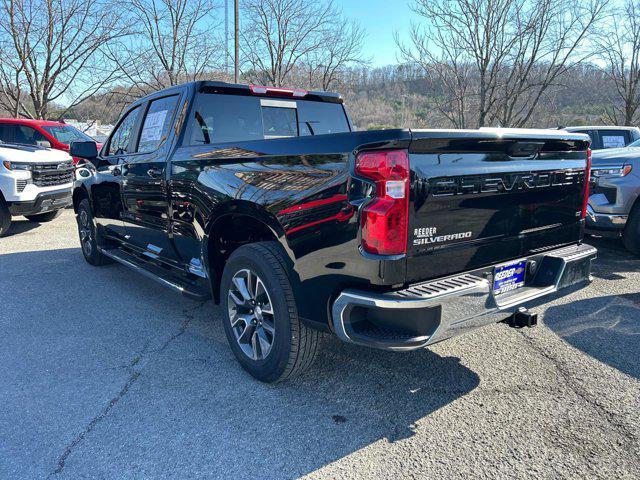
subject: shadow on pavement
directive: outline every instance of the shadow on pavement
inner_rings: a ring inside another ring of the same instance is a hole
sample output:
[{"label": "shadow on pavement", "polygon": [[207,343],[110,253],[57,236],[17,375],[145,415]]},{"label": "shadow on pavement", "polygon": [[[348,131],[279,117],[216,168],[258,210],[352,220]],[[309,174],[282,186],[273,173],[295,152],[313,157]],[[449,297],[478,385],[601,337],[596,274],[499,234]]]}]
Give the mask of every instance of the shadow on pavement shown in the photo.
[{"label": "shadow on pavement", "polygon": [[12,222],[11,226],[5,237],[6,238],[14,235],[18,235],[37,228],[41,226],[41,224],[37,222],[34,222],[26,220],[18,220],[14,218]]},{"label": "shadow on pavement", "polygon": [[628,375],[640,379],[640,293],[598,297],[579,301],[572,305],[551,307],[545,312],[544,323],[558,335],[573,346]]},{"label": "shadow on pavement", "polygon": [[[558,335],[570,344],[600,361],[611,366],[628,375],[640,379],[640,304],[640,293],[598,296],[558,306],[549,307],[545,312],[544,319],[545,324]],[[585,241],[598,249],[598,257],[591,268],[593,276],[602,280],[619,281],[625,279],[624,273],[640,272],[640,260],[625,249],[620,239],[595,238],[591,237]],[[592,293],[597,294],[595,288]]]},{"label": "shadow on pavement", "polygon": [[[0,287],[11,301],[0,317],[0,327],[8,332],[0,359],[12,372],[0,397],[5,407],[0,419],[13,426],[7,434],[7,447],[12,453],[16,469],[30,463],[35,477],[55,469],[65,448],[70,448],[65,474],[81,476],[81,469],[109,477],[114,472],[110,458],[119,458],[120,469],[137,468],[147,476],[187,478],[199,472],[224,473],[228,479],[249,476],[254,478],[297,477],[314,471],[381,440],[392,442],[413,436],[416,423],[478,387],[480,378],[455,357],[443,357],[427,349],[403,354],[358,348],[327,337],[319,359],[309,372],[294,381],[276,385],[261,384],[243,372],[229,351],[220,320],[220,310],[209,302],[201,304],[171,294],[144,277],[119,265],[97,268],[85,264],[79,248],[0,254]],[[30,300],[27,292],[38,292],[38,301]],[[115,406],[106,414],[104,408],[111,402]],[[35,419],[30,411],[40,412]]]},{"label": "shadow on pavement", "polygon": [[606,280],[620,280],[625,278],[621,274],[627,272],[635,272],[640,271],[640,259],[627,250],[620,239],[599,238],[593,237],[588,237],[584,240],[598,249],[598,257],[593,265],[592,274],[596,277]]}]

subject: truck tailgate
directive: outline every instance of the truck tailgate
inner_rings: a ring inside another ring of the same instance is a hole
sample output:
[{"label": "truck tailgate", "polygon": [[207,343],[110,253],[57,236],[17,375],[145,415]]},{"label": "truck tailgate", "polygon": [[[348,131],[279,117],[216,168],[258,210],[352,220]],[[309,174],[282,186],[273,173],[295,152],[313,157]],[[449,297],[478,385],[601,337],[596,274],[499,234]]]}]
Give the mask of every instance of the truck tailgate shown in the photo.
[{"label": "truck tailgate", "polygon": [[472,131],[413,131],[409,152],[411,172],[411,199],[407,257],[407,282],[434,278],[522,257],[558,246],[580,242],[582,233],[581,213],[584,195],[588,137],[559,131],[489,129]]}]

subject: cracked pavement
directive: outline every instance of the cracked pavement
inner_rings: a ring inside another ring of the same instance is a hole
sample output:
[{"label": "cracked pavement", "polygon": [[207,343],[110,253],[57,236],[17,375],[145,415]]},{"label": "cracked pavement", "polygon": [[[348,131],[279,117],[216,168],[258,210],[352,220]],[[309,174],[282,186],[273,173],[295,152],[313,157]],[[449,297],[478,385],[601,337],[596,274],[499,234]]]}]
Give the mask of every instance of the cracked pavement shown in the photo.
[{"label": "cracked pavement", "polygon": [[589,239],[601,251],[594,267],[594,282],[588,287],[534,308],[541,316],[541,324],[533,329],[516,330],[496,324],[425,350],[405,354],[382,352],[346,345],[328,337],[315,368],[298,380],[278,385],[263,385],[242,372],[227,346],[218,309],[210,302],[198,303],[176,295],[118,264],[95,269],[84,262],[80,251],[72,211],[67,211],[55,222],[39,225],[18,221],[9,237],[0,239],[0,309],[2,385],[0,392],[0,479],[145,478],[469,478],[638,478],[640,459],[640,261],[626,252],[617,241]]}]

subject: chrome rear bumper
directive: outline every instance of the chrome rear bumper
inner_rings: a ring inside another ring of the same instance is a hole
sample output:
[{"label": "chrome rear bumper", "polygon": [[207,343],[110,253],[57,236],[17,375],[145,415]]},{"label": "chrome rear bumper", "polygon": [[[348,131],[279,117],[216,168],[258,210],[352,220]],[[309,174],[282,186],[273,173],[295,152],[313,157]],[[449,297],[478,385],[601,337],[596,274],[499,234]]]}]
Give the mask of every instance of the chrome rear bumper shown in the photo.
[{"label": "chrome rear bumper", "polygon": [[590,245],[582,244],[553,250],[527,258],[528,277],[526,285],[519,289],[496,296],[493,292],[493,266],[419,284],[400,290],[381,294],[349,289],[341,292],[332,305],[332,327],[342,341],[384,349],[402,351],[421,348],[476,328],[503,320],[527,302],[555,293],[562,289],[591,280],[590,271],[591,261],[596,258],[597,250]]}]

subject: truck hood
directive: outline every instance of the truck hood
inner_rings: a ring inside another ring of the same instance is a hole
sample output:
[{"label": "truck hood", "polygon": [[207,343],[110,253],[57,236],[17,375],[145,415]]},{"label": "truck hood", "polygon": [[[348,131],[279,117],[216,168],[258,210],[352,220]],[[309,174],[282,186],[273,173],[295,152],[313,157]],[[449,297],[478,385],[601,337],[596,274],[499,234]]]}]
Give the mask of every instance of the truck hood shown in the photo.
[{"label": "truck hood", "polygon": [[57,163],[71,161],[70,155],[65,152],[57,150],[35,146],[11,144],[0,144],[0,161],[5,161],[40,164],[45,163]]},{"label": "truck hood", "polygon": [[592,154],[592,165],[597,166],[612,165],[616,164],[618,165],[631,162],[640,158],[640,147],[622,147],[624,148],[607,149],[594,151]]}]

